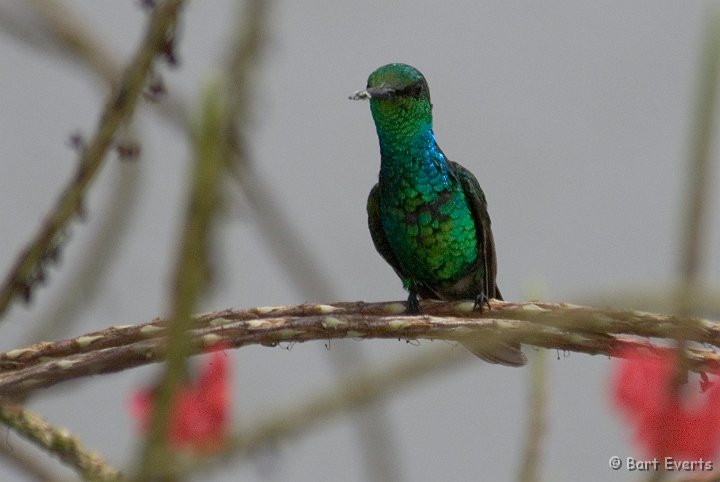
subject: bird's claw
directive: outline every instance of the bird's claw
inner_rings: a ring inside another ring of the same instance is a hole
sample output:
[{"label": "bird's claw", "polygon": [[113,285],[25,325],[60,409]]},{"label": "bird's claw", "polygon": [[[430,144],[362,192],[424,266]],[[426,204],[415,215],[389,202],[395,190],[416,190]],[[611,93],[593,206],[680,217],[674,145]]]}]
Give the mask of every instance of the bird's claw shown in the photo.
[{"label": "bird's claw", "polygon": [[417,295],[414,291],[411,291],[408,297],[406,307],[406,315],[418,315],[421,313],[420,310],[419,301]]},{"label": "bird's claw", "polygon": [[483,305],[487,306],[488,310],[490,310],[491,306],[489,302],[489,298],[487,297],[485,293],[481,292],[476,296],[473,308],[473,310],[477,310],[478,308],[481,313],[482,313],[483,309]]}]

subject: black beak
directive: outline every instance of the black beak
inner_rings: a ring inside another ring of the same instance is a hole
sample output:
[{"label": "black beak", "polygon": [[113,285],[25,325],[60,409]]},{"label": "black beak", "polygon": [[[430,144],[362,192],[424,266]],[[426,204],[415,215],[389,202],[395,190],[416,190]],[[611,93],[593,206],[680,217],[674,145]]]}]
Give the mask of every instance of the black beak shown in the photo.
[{"label": "black beak", "polygon": [[392,98],[396,91],[396,90],[390,87],[370,87],[365,90],[355,92],[352,96],[348,97],[352,100],[381,99],[388,99]]}]

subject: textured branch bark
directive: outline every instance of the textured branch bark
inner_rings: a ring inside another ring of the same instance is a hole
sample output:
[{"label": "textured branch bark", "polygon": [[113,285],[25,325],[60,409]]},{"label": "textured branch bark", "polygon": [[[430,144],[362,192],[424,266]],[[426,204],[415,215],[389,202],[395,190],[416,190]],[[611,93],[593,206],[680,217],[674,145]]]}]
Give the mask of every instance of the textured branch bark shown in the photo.
[{"label": "textured branch bark", "polygon": [[111,466],[99,455],[85,448],[78,439],[65,429],[54,427],[37,414],[19,405],[13,404],[0,404],[0,420],[6,425],[12,428],[24,437],[34,442],[39,446],[52,453],[76,470],[85,480],[100,481],[118,481],[122,479],[122,474],[116,469]]},{"label": "textured branch bark", "polygon": [[[438,339],[491,344],[503,340],[594,355],[612,355],[618,346],[630,344],[651,349],[656,346],[647,337],[673,339],[682,336],[689,341],[720,347],[720,322],[633,311],[598,310],[582,306],[534,302],[512,303],[492,300],[492,310],[473,311],[473,302],[422,302],[423,316],[405,316],[403,302],[314,304],[254,308],[242,310],[232,309],[196,315],[189,333],[193,353],[199,353],[206,347],[221,341],[233,347],[255,344],[274,346],[278,344],[344,338],[379,338],[407,340]],[[0,395],[15,395],[96,374],[114,372],[163,360],[166,342],[166,320],[158,319],[144,324],[110,328],[70,339],[34,345],[0,354]],[[708,349],[695,348],[688,351],[691,368],[697,370],[720,368],[720,354]]]}]

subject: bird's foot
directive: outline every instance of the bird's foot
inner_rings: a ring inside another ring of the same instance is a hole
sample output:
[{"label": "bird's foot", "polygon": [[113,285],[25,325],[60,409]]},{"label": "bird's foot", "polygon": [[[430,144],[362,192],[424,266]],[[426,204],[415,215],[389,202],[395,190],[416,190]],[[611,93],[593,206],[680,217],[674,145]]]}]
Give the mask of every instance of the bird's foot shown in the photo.
[{"label": "bird's foot", "polygon": [[473,308],[473,310],[477,310],[478,308],[481,313],[483,310],[483,305],[487,306],[488,310],[492,309],[491,308],[489,301],[489,299],[483,291],[476,296],[475,301]]},{"label": "bird's foot", "polygon": [[421,313],[420,308],[419,301],[416,293],[411,290],[408,297],[407,301],[405,314],[410,315],[418,315]]}]

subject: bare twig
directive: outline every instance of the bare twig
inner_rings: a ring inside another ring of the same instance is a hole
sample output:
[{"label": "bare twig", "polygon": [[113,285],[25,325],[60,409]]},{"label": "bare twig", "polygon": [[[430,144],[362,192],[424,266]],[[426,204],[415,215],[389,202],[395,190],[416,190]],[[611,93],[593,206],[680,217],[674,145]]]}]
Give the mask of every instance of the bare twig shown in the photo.
[{"label": "bare twig", "polygon": [[[687,183],[687,199],[684,200],[681,221],[682,258],[680,265],[681,278],[688,285],[696,284],[702,262],[704,234],[706,230],[705,219],[708,213],[710,185],[712,178],[711,152],[713,144],[718,76],[720,69],[720,9],[717,4],[709,4],[708,9],[707,22],[700,64],[701,70],[698,81],[694,123],[690,131],[691,135]],[[685,296],[689,293],[682,293],[678,302],[693,301]]]},{"label": "bare twig", "polygon": [[73,436],[67,430],[52,426],[35,413],[17,404],[7,403],[9,404],[0,404],[0,420],[24,437],[53,454],[77,471],[85,480],[94,481],[115,481],[122,480],[122,475],[118,470],[112,467],[99,455],[88,450]]},{"label": "bare twig", "polygon": [[178,256],[172,300],[172,313],[167,330],[167,363],[154,400],[150,430],[141,458],[137,480],[157,480],[172,453],[168,449],[168,437],[172,400],[184,377],[186,358],[192,353],[192,340],[188,333],[193,324],[192,313],[199,298],[207,284],[208,276],[208,244],[214,217],[219,199],[219,183],[223,169],[227,165],[228,145],[226,135],[227,116],[226,107],[226,85],[222,82],[215,82],[207,88],[203,101],[199,124],[194,135],[195,159],[185,221]]},{"label": "bare twig", "polygon": [[[271,2],[267,0],[247,0],[243,5],[230,49],[227,73],[229,85],[233,87],[228,105],[234,122],[230,133],[234,150],[232,173],[252,210],[253,220],[277,259],[301,295],[306,298],[335,298],[335,291],[322,269],[322,264],[302,238],[273,193],[271,187],[258,174],[250,157],[251,146],[246,140],[250,139],[247,127],[251,109],[252,75],[262,50]],[[363,460],[362,466],[366,473],[365,479],[374,482],[399,482],[403,477],[388,414],[382,404],[366,404],[362,409],[354,413],[353,420],[357,429]],[[329,363],[339,379],[345,379],[348,367],[364,363],[363,351],[359,345],[353,343],[342,350],[332,350],[328,352]]]},{"label": "bare twig", "polygon": [[114,183],[104,191],[105,198],[97,208],[102,214],[93,220],[93,236],[82,244],[83,257],[67,268],[67,275],[37,312],[34,325],[28,327],[24,339],[27,344],[41,340],[51,340],[77,332],[74,326],[81,318],[81,314],[98,295],[112,269],[115,260],[133,224],[129,221],[138,210],[141,189],[142,163],[118,163],[109,167],[113,174]]},{"label": "bare twig", "polygon": [[97,173],[118,129],[131,117],[154,59],[166,50],[176,23],[178,11],[182,3],[180,0],[167,0],[158,6],[152,14],[146,36],[136,53],[128,64],[120,82],[110,95],[103,110],[97,130],[82,151],[77,171],[70,182],[65,188],[57,202],[46,217],[40,229],[19,257],[0,288],[0,316],[4,313],[15,297],[19,295],[29,299],[33,285],[43,276],[45,264],[57,256],[61,248],[63,233],[71,219],[82,212],[85,192]]},{"label": "bare twig", "polygon": [[[229,134],[232,152],[231,173],[251,207],[255,223],[281,265],[303,296],[312,298],[318,296],[334,297],[334,291],[326,276],[318,267],[322,265],[308,247],[284,211],[267,182],[258,175],[250,159],[250,147],[246,141],[248,120],[252,104],[250,100],[252,74],[261,54],[269,10],[273,2],[266,0],[247,0],[242,11],[241,22],[244,28],[236,27],[236,34],[232,40],[227,65],[228,85],[234,87],[230,90],[229,115],[232,121]],[[286,243],[291,238],[293,243]]]},{"label": "bare twig", "polygon": [[12,444],[10,438],[4,438],[0,443],[0,456],[4,461],[2,465],[6,467],[14,467],[19,471],[23,473],[27,480],[31,480],[39,482],[65,482],[60,476],[55,475],[53,471],[44,463],[38,462],[36,454],[30,452],[23,447],[19,447],[18,444]]},{"label": "bare twig", "polygon": [[[91,26],[87,25],[68,5],[54,0],[32,0],[25,3],[26,7],[33,10],[40,24],[45,30],[44,34],[46,41],[37,46],[52,51],[61,50],[71,58],[94,71],[112,87],[119,81],[122,70],[111,50],[107,48],[105,41],[95,33]],[[32,32],[37,31],[37,22]]]},{"label": "bare twig", "polygon": [[[715,121],[714,117],[717,92],[718,73],[720,69],[720,8],[715,4],[709,4],[708,9],[708,16],[701,61],[701,68],[695,110],[695,124],[691,131],[692,137],[688,167],[688,186],[681,226],[682,256],[679,273],[680,285],[676,298],[676,312],[685,317],[692,313],[696,294],[696,288],[699,283],[701,262],[703,254],[704,222],[707,212],[709,185],[712,177],[710,159]],[[678,337],[678,367],[674,387],[678,391],[687,378],[688,361],[685,354],[687,342],[685,337]]]},{"label": "bare twig", "polygon": [[547,407],[548,373],[547,355],[546,350],[540,349],[533,354],[530,365],[530,390],[527,414],[528,418],[528,427],[526,435],[523,460],[518,478],[518,482],[537,482],[541,480],[540,471],[540,465],[546,426]]},{"label": "bare twig", "polygon": [[[261,56],[265,32],[268,22],[269,10],[272,2],[267,0],[247,0],[238,6],[238,21],[233,27],[234,34],[229,46],[226,73],[227,81],[230,88],[228,94],[228,116],[231,122],[227,126],[233,130],[228,136],[230,138],[239,133],[239,129],[247,122],[251,105],[250,99],[252,74]],[[246,159],[241,159],[242,163]]]},{"label": "bare twig", "polygon": [[[492,343],[503,340],[590,354],[614,355],[619,345],[630,345],[652,349],[655,345],[637,337],[675,338],[686,335],[688,340],[720,347],[720,322],[631,311],[598,310],[571,305],[542,303],[511,303],[492,301],[492,310],[481,313],[472,310],[473,302],[422,302],[423,316],[405,316],[403,302],[379,303],[340,303],[332,305],[299,305],[280,307],[261,307],[245,310],[225,310],[196,316],[189,334],[193,353],[200,353],[204,348],[221,341],[235,347],[253,344],[271,346],[275,344],[344,338],[428,339],[466,340],[470,337],[479,342]],[[164,358],[167,333],[163,319],[140,325],[111,328],[72,339],[34,345],[0,354],[0,395],[12,395],[99,373],[116,372],[137,366],[160,361]],[[689,350],[691,369],[720,368],[720,354],[707,350]]]}]

